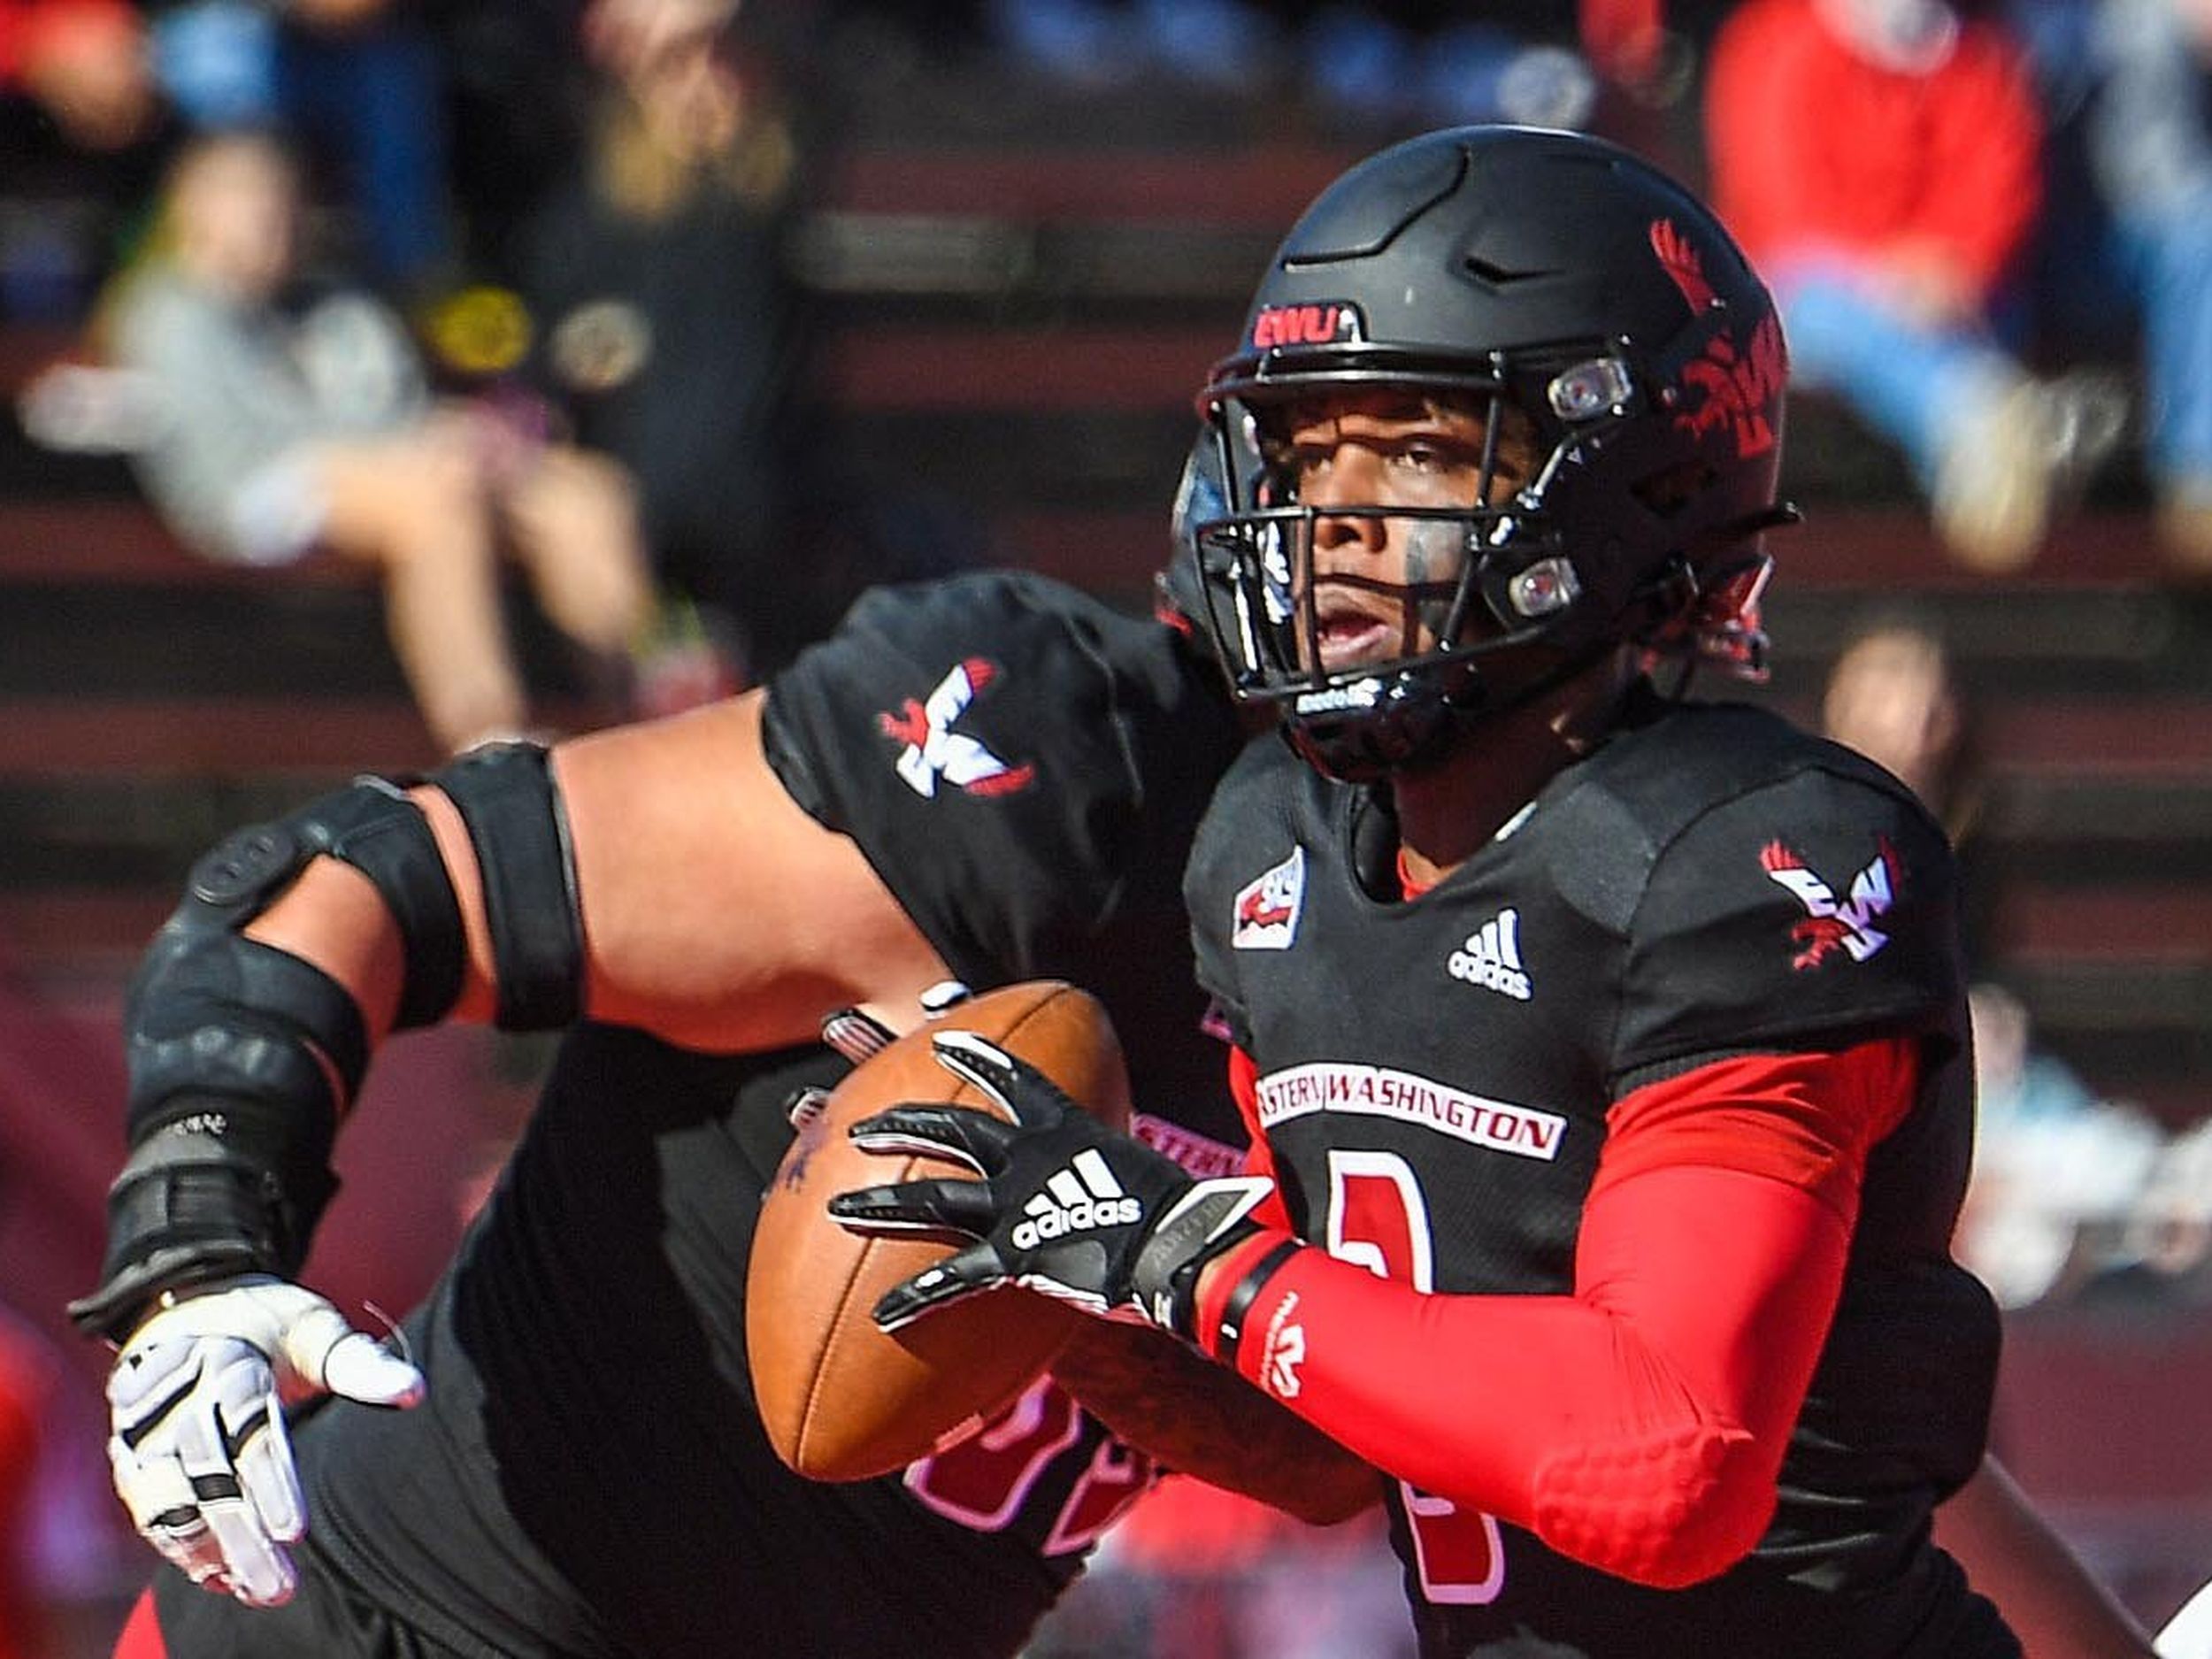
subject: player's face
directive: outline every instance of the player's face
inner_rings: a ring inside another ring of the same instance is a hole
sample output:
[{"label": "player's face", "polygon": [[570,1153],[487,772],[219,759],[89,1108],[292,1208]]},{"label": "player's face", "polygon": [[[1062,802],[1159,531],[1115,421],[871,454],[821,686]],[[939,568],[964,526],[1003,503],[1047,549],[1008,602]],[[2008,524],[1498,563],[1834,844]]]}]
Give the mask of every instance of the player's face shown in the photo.
[{"label": "player's face", "polygon": [[[1288,405],[1279,419],[1269,457],[1273,478],[1313,513],[1310,554],[1296,597],[1302,603],[1310,585],[1314,624],[1310,649],[1325,672],[1423,655],[1436,649],[1464,565],[1469,528],[1465,519],[1409,518],[1389,509],[1467,510],[1484,503],[1487,419],[1469,409],[1385,388],[1335,394]],[[1502,432],[1486,495],[1489,503],[1506,500],[1527,480],[1530,446],[1512,432]]]}]

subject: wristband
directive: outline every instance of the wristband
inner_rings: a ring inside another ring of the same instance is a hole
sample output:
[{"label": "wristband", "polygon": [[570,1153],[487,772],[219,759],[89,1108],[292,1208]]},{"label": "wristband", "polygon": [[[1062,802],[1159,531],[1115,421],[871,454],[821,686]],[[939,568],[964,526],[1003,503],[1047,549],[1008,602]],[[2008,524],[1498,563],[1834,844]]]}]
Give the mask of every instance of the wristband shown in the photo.
[{"label": "wristband", "polygon": [[1210,1350],[1213,1357],[1228,1369],[1235,1369],[1245,1322],[1263,1287],[1289,1260],[1305,1247],[1300,1240],[1287,1237],[1278,1239],[1272,1246],[1258,1255],[1230,1290],[1213,1325],[1213,1338]]}]

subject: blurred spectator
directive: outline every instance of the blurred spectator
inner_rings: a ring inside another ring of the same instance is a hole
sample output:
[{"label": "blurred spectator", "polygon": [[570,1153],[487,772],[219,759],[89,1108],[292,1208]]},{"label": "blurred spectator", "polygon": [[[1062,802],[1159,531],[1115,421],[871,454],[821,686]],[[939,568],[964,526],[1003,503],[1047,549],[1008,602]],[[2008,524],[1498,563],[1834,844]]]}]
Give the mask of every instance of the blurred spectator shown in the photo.
[{"label": "blurred spectator", "polygon": [[2200,1311],[2212,1297],[2212,1121],[2204,1121],[2173,1137],[2162,1148],[2131,1210],[2111,1260],[2079,1290],[2077,1302]]},{"label": "blurred spectator", "polygon": [[272,139],[242,134],[199,139],[180,155],[165,195],[152,252],[121,280],[104,326],[116,363],[143,376],[159,411],[158,436],[137,458],[150,494],[177,531],[209,557],[241,565],[283,565],[319,548],[373,567],[382,580],[392,642],[427,723],[442,745],[456,749],[526,726],[526,694],[504,636],[497,555],[505,547],[523,563],[547,618],[599,661],[615,664],[649,619],[652,595],[626,476],[618,465],[477,407],[434,404],[409,339],[396,318],[363,292],[302,282],[296,244],[300,185],[287,151]]},{"label": "blurred spectator", "polygon": [[987,9],[995,34],[1010,55],[1067,83],[1095,91],[1127,86],[1158,74],[1242,99],[1268,96],[1288,79],[1333,122],[1365,130],[1413,129],[1479,121],[1508,121],[1573,128],[1586,127],[1597,96],[1597,76],[1576,43],[1574,20],[1559,8],[1493,4],[1476,19],[1464,7],[1367,0],[1327,0],[1318,5],[1265,4],[1263,0],[990,0]]},{"label": "blurred spectator", "polygon": [[985,0],[984,12],[988,31],[1014,60],[1076,88],[1099,92],[1131,85],[1146,74],[1160,71],[1241,97],[1260,94],[1285,65],[1284,31],[1278,18],[1256,0]]},{"label": "blurred spectator", "polygon": [[2118,437],[2125,408],[2096,380],[2039,382],[2001,342],[1999,323],[2040,201],[2040,114],[2019,45],[1997,22],[1963,16],[1939,0],[1751,0],[1724,21],[1714,42],[1705,108],[1715,202],[1775,287],[1785,314],[1797,384],[1837,395],[1906,457],[1932,500],[1936,525],[1956,557],[1983,571],[2013,570],[2033,557],[2059,494],[2078,481]]},{"label": "blurred spectator", "polygon": [[856,476],[814,383],[818,317],[791,258],[820,111],[805,109],[810,43],[714,0],[589,0],[580,30],[599,76],[589,146],[527,218],[509,261],[538,327],[537,367],[584,439],[626,464],[639,481],[641,515],[661,584],[675,600],[664,613],[671,626],[640,664],[646,709],[667,708],[771,672],[830,627],[866,585],[939,573],[973,558],[972,518],[950,534],[925,503],[898,498],[898,486]]},{"label": "blurred spectator", "polygon": [[2119,1258],[2133,1217],[2162,1156],[2165,1137],[2155,1121],[2132,1105],[2100,1100],[2067,1065],[2036,1044],[2030,1012],[2016,995],[1986,981],[1971,992],[1978,1100],[1975,1164],[1958,1229],[1957,1252],[2006,1309],[2078,1294],[2085,1282]]},{"label": "blurred spectator", "polygon": [[1587,127],[1596,99],[1597,77],[1575,45],[1571,27],[1563,19],[1557,38],[1509,27],[1495,18],[1398,20],[1384,8],[1363,4],[1324,6],[1306,26],[1306,79],[1322,106],[1340,119],[1369,125],[1414,127],[1500,121],[1575,129]]},{"label": "blurred spectator", "polygon": [[1832,667],[1824,693],[1821,722],[1827,735],[1876,760],[1912,789],[1957,841],[1972,824],[1976,780],[1967,770],[1967,713],[1944,641],[1931,626],[1900,615],[1867,622],[1855,631]]},{"label": "blurred spectator", "polygon": [[1878,762],[1910,787],[1941,824],[1957,855],[1964,891],[1962,907],[1962,944],[1973,970],[1980,972],[1997,945],[2001,881],[1985,829],[1990,790],[1971,712],[1944,639],[1932,622],[1901,611],[1865,619],[1852,632],[1832,667],[1823,692],[1820,722],[1824,733]]},{"label": "blurred spectator", "polygon": [[[2212,576],[2212,4],[2204,0],[2011,0],[2011,14],[2033,51],[2051,125],[2054,191],[2036,296],[2068,337],[2139,354],[2144,395],[2143,442],[2163,541],[2183,570]],[[2117,321],[2139,336],[2114,338]]]},{"label": "blurred spectator", "polygon": [[815,572],[787,556],[795,461],[795,400],[807,333],[802,292],[786,264],[800,157],[767,60],[742,52],[710,0],[597,0],[585,12],[584,35],[603,74],[591,142],[577,165],[526,219],[514,261],[522,294],[539,328],[542,377],[567,408],[581,437],[626,464],[638,481],[641,516],[660,581],[745,637],[723,646],[759,669],[787,652],[784,634],[821,630],[795,612],[791,595]]},{"label": "blurred spectator", "polygon": [[143,201],[174,127],[148,68],[143,33],[135,7],[112,0],[0,0],[0,321],[65,329],[80,323],[111,265],[124,205]]},{"label": "blurred spectator", "polygon": [[593,59],[626,83],[634,76],[651,73],[672,56],[680,57],[701,42],[715,40],[740,11],[740,0],[588,0],[583,22],[583,39]]},{"label": "blurred spectator", "polygon": [[1855,631],[1830,672],[1820,710],[1824,733],[1875,760],[1908,785],[1939,820],[1957,849],[1962,884],[1962,949],[1971,977],[1978,1104],[1976,1163],[1959,1233],[1959,1253],[2005,1307],[2023,1305],[2074,1284],[2113,1246],[2158,1154],[2162,1134],[2143,1113],[2101,1102],[2065,1063],[2034,1042],[2030,1012],[2018,996],[1991,979],[2005,900],[1989,857],[1988,791],[1970,706],[1942,637],[1931,622],[1901,612],[1871,619]]},{"label": "blurred spectator", "polygon": [[154,65],[165,93],[192,127],[204,130],[282,128],[312,163],[338,175],[360,234],[363,267],[385,293],[410,303],[440,291],[453,275],[454,242],[449,202],[445,73],[434,37],[407,0],[184,0],[153,13]]}]

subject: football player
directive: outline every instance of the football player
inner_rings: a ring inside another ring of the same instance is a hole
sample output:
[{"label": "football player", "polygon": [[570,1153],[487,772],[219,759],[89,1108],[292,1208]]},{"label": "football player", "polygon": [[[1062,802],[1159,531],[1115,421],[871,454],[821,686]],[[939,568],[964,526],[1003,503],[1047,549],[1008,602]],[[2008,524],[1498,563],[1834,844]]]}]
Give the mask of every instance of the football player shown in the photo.
[{"label": "football player", "polygon": [[1770,296],[1715,217],[1675,181],[1601,141],[1526,129],[1468,128],[1412,139],[1357,165],[1317,198],[1258,287],[1242,349],[1216,367],[1202,399],[1232,484],[1230,510],[1195,535],[1216,636],[1240,699],[1277,709],[1287,742],[1245,750],[1202,825],[1186,882],[1202,977],[1235,1040],[1234,1080],[1256,1145],[1249,1173],[1202,1180],[1064,1105],[1035,1071],[956,1031],[935,1040],[947,1067],[1006,1100],[1015,1121],[921,1103],[855,1127],[863,1146],[948,1149],[987,1179],[875,1187],[832,1201],[857,1230],[954,1229],[975,1240],[878,1304],[887,1328],[1009,1279],[1174,1331],[1387,1472],[1396,1544],[1425,1655],[2000,1658],[2020,1644],[1930,1534],[1931,1512],[1981,1461],[2000,1334],[1993,1302],[1947,1248],[1970,1154],[1970,1065],[1949,850],[1910,793],[1872,764],[1746,704],[1689,701],[1683,683],[1696,663],[1756,672],[1764,532],[1792,517],[1777,497],[1786,351]]},{"label": "football player", "polygon": [[[1242,738],[1237,715],[1187,626],[1125,615],[1042,578],[1001,572],[874,594],[768,688],[690,715],[560,743],[479,750],[415,785],[371,779],[231,839],[202,860],[127,998],[130,1156],[113,1187],[104,1281],[74,1312],[121,1346],[111,1382],[116,1484],[141,1531],[169,1561],[122,1636],[121,1655],[703,1655],[755,1632],[764,1651],[833,1659],[882,1649],[1005,1659],[1079,1570],[1092,1543],[1169,1458],[1321,1522],[1372,1507],[1380,1489],[1371,1469],[1157,1332],[1106,1331],[1071,1348],[1057,1374],[1146,1442],[1127,1446],[1048,1381],[983,1432],[889,1479],[813,1485],[778,1462],[753,1405],[743,1345],[746,1263],[759,1197],[787,1141],[794,1089],[833,1082],[846,1063],[816,1041],[825,1014],[849,1004],[904,1024],[933,986],[1078,979],[1106,1002],[1154,1117],[1139,1130],[1209,1175],[1238,1167],[1243,1137],[1194,976],[1178,880],[1200,810]],[[388,1032],[468,1018],[520,1030],[576,1025],[488,1205],[394,1354],[295,1279],[326,1197],[332,1134]],[[1239,1452],[1215,1469],[1162,1378],[1193,1369],[1217,1384],[1210,1442]]]}]

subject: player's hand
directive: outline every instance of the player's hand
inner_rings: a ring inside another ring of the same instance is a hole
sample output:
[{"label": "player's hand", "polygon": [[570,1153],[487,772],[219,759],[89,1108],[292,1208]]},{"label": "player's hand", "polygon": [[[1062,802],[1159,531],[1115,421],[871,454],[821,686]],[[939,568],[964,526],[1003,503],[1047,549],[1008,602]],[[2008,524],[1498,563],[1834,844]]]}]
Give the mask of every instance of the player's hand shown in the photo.
[{"label": "player's hand", "polygon": [[351,1325],[331,1302],[303,1287],[265,1276],[223,1280],[153,1312],[123,1345],[107,1383],[111,1429],[108,1448],[116,1487],[141,1535],[196,1582],[260,1607],[288,1601],[297,1581],[285,1546],[303,1535],[305,1514],[282,1409],[325,1391],[375,1406],[411,1407],[425,1392],[421,1372]]},{"label": "player's hand", "polygon": [[1187,1335],[1196,1271],[1203,1262],[1253,1230],[1246,1217],[1271,1189],[1260,1178],[1197,1181],[1170,1158],[1092,1118],[1037,1069],[973,1033],[951,1029],[932,1041],[937,1061],[997,1101],[1011,1121],[970,1109],[932,1103],[902,1104],[852,1125],[852,1138],[865,1150],[949,1156],[975,1169],[981,1180],[928,1179],[861,1189],[833,1197],[829,1213],[858,1233],[952,1233],[975,1242],[885,1294],[873,1310],[878,1325],[889,1332],[954,1301],[1010,1282],[1062,1298],[1096,1316],[1139,1317]]}]

